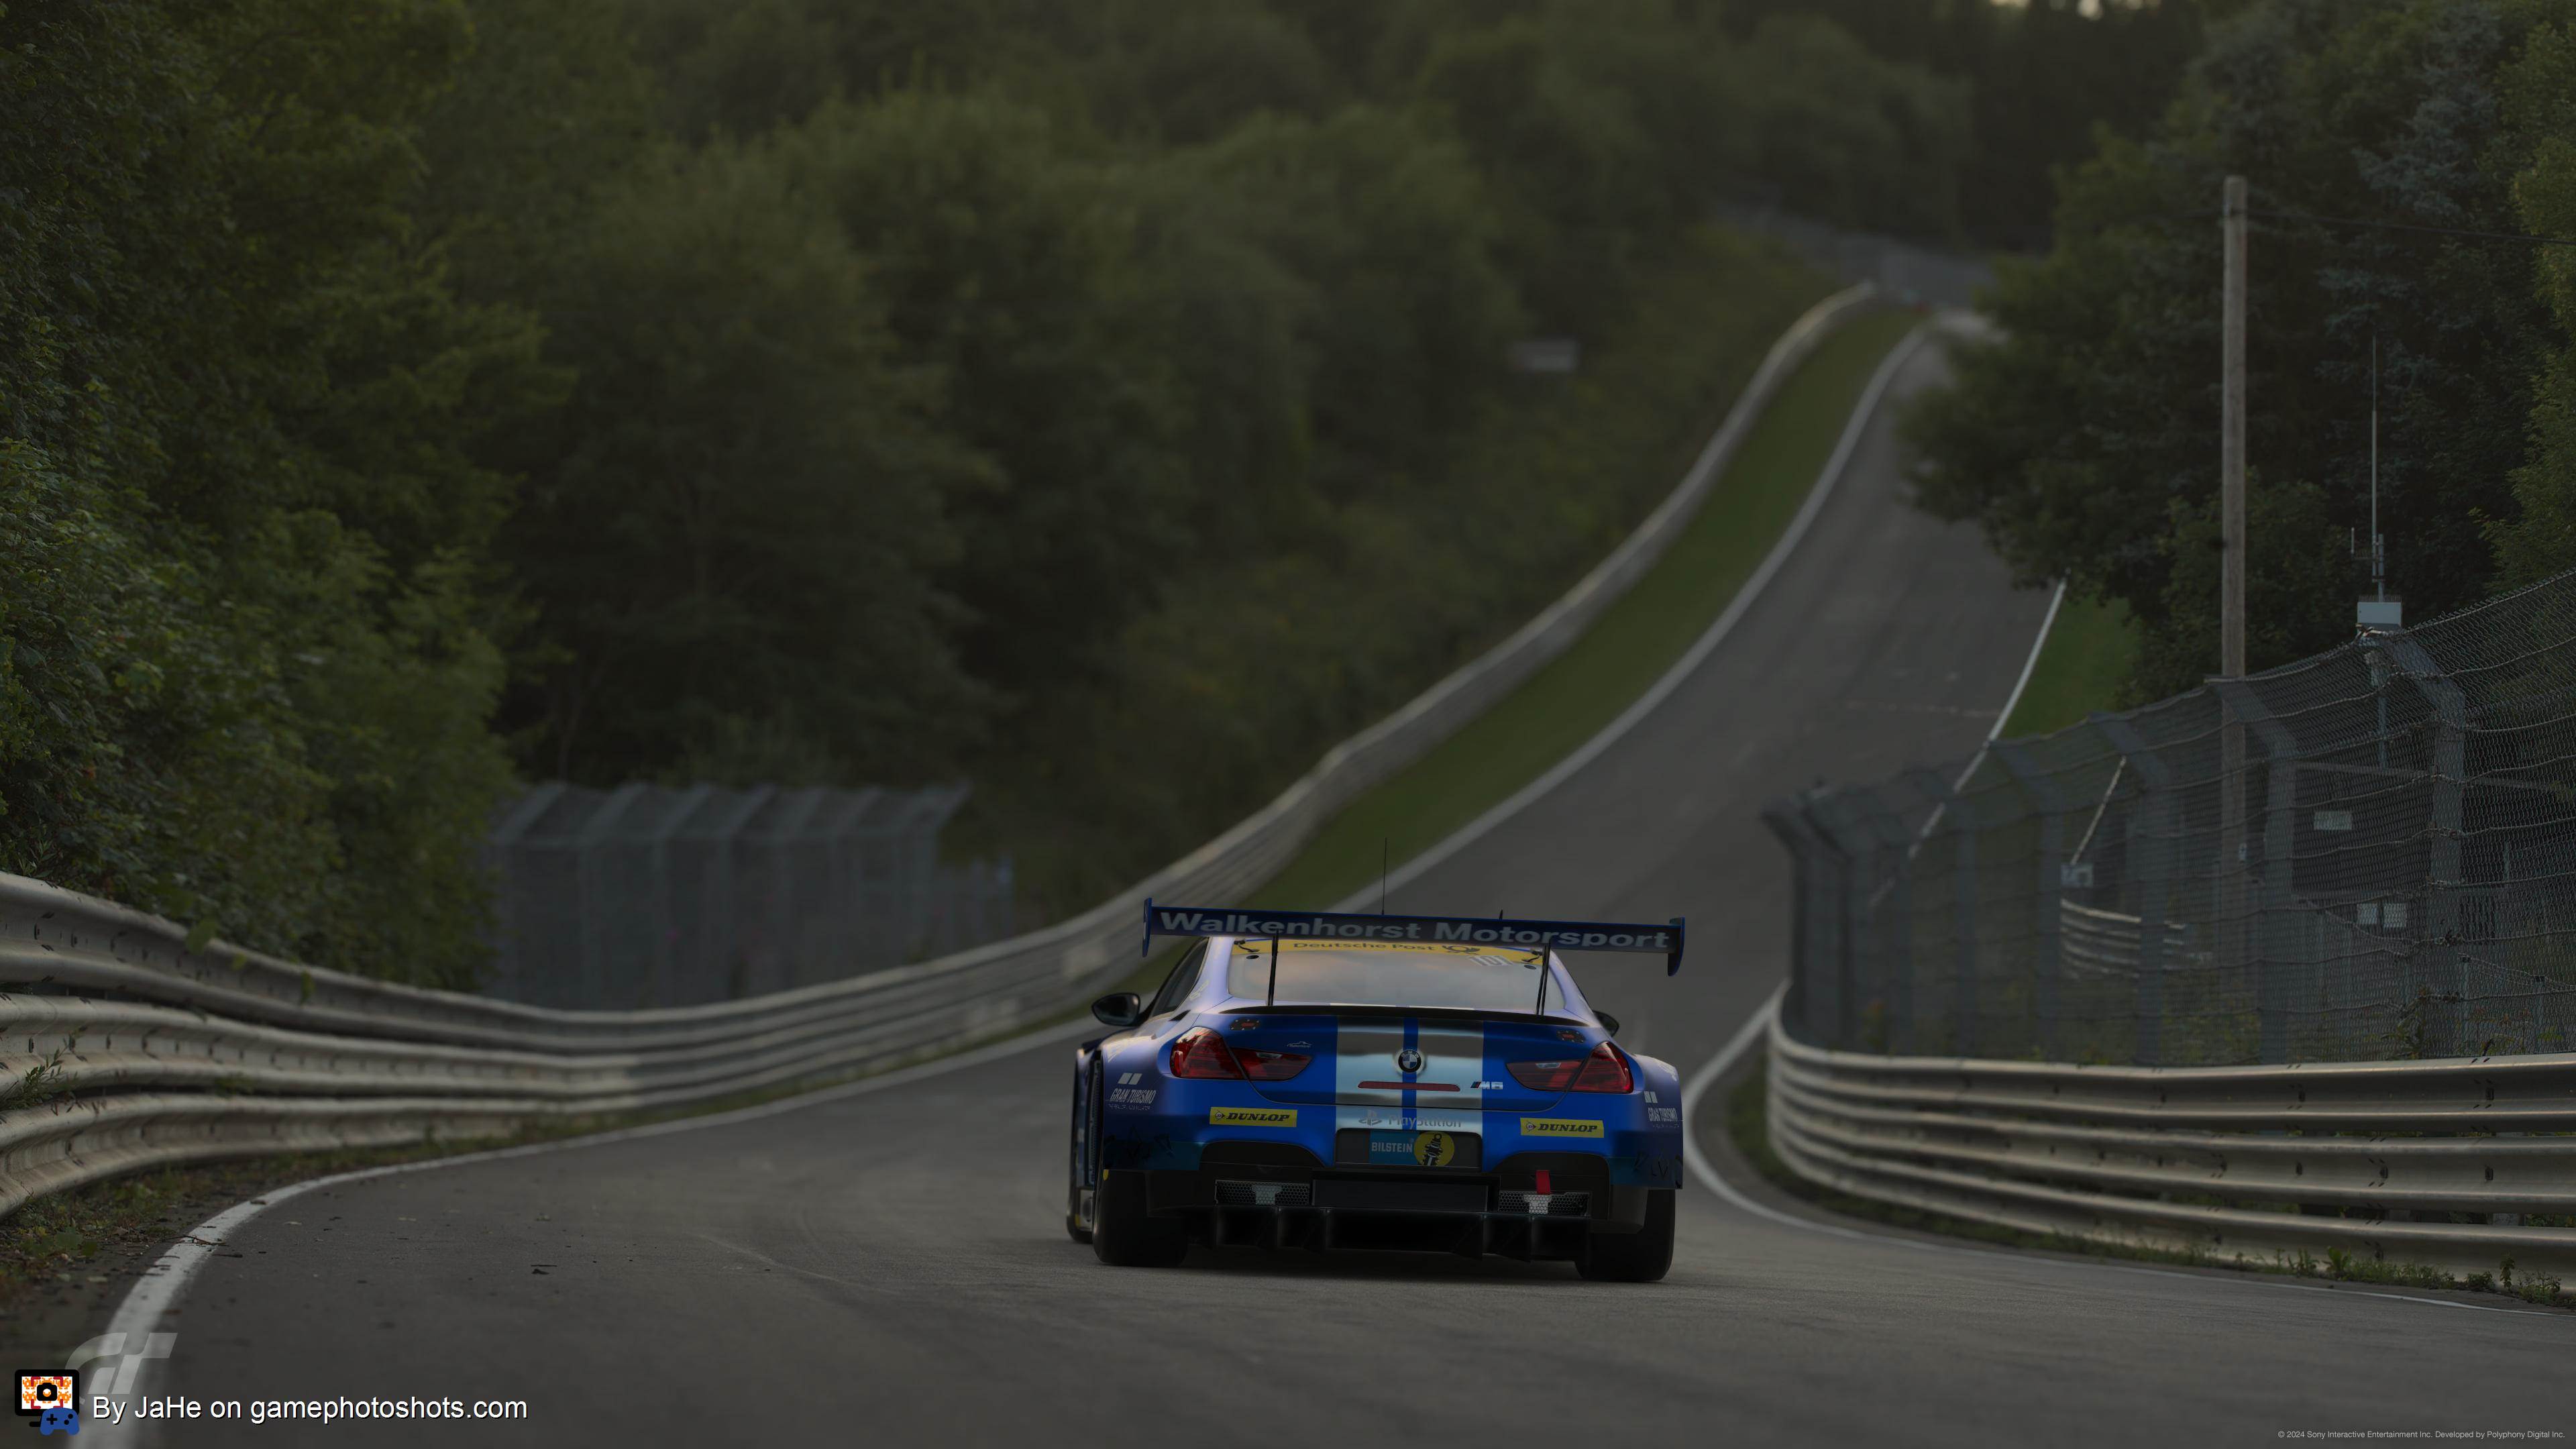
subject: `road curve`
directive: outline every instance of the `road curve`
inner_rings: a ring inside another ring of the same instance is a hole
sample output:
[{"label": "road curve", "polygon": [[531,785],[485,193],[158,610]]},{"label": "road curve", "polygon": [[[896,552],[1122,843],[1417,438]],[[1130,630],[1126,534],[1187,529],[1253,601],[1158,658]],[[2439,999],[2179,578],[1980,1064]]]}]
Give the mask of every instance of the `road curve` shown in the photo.
[{"label": "road curve", "polygon": [[[1059,1041],[946,1074],[720,1127],[395,1175],[303,1194],[243,1227],[186,1296],[161,1393],[228,1400],[361,1396],[527,1400],[524,1424],[343,1425],[327,1431],[189,1422],[161,1443],[875,1443],[1228,1439],[1497,1445],[1564,1436],[1584,1442],[2248,1442],[2299,1429],[2571,1429],[2576,1317],[2470,1311],[2448,1304],[1817,1233],[1687,1190],[1674,1273],[1653,1287],[1583,1283],[1568,1265],[1197,1251],[1179,1271],[1106,1269],[1060,1230],[1069,1045]],[[1888,418],[1880,415],[1809,534],[1721,648],[1615,746],[1526,810],[1398,892],[1394,908],[1641,919],[1688,914],[1694,949],[1683,976],[1599,959],[1584,968],[1593,998],[1629,1023],[1622,1039],[1689,1071],[1729,1038],[1783,974],[1788,865],[1753,813],[1763,799],[1820,777],[1864,778],[1965,753],[1986,733],[2027,652],[2046,599],[2014,591],[1971,531],[1941,526],[1906,507]],[[1938,349],[1921,349],[1895,379],[1898,398],[1941,375]]]}]

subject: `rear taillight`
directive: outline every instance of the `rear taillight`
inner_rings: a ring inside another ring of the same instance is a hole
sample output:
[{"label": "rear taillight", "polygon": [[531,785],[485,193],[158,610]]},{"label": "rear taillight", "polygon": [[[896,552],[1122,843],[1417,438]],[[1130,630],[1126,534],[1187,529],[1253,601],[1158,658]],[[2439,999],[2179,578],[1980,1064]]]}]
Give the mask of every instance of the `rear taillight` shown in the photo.
[{"label": "rear taillight", "polygon": [[1215,1032],[1204,1027],[1192,1029],[1174,1042],[1170,1050],[1170,1072],[1174,1077],[1208,1079],[1249,1079],[1257,1081],[1279,1081],[1295,1077],[1312,1059],[1306,1054],[1231,1047]]},{"label": "rear taillight", "polygon": [[1566,1092],[1628,1093],[1634,1089],[1634,1076],[1626,1058],[1609,1041],[1600,1042],[1587,1057],[1509,1063],[1510,1074],[1523,1086],[1539,1091]]},{"label": "rear taillight", "polygon": [[1508,1065],[1509,1072],[1521,1085],[1538,1091],[1561,1092],[1569,1089],[1585,1064],[1581,1057],[1550,1060],[1514,1062]]},{"label": "rear taillight", "polygon": [[1571,1087],[1571,1091],[1625,1094],[1634,1090],[1634,1078],[1628,1061],[1611,1042],[1605,1040],[1597,1045],[1585,1061],[1582,1070]]},{"label": "rear taillight", "polygon": [[1234,1054],[1245,1076],[1255,1081],[1278,1081],[1294,1077],[1306,1067],[1310,1059],[1308,1055],[1298,1053],[1236,1048]]},{"label": "rear taillight", "polygon": [[1244,1074],[1218,1034],[1205,1028],[1194,1028],[1175,1041],[1170,1049],[1170,1074],[1180,1078],[1241,1078]]}]

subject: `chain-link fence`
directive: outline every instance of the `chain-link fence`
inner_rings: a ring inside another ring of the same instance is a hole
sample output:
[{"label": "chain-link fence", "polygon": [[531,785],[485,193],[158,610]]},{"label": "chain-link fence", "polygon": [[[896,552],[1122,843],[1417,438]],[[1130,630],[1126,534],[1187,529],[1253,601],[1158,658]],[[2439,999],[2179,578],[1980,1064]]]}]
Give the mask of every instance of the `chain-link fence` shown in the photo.
[{"label": "chain-link fence", "polygon": [[2576,572],[2411,630],[2372,631],[2325,655],[2035,738],[1993,742],[1963,766],[1918,769],[1876,786],[1824,787],[1770,806],[1765,817],[1796,860],[1794,963],[1785,1021],[1807,1041],[1854,1050],[2171,1065],[2418,1058],[2576,1050]]},{"label": "chain-link fence", "polygon": [[627,786],[610,792],[549,783],[538,787],[505,813],[485,847],[496,884],[495,970],[489,994],[531,1004],[598,1009],[693,1005],[850,977],[1009,936],[1016,928],[1009,862],[943,868],[937,860],[938,833],[967,796],[964,786],[915,791]]}]

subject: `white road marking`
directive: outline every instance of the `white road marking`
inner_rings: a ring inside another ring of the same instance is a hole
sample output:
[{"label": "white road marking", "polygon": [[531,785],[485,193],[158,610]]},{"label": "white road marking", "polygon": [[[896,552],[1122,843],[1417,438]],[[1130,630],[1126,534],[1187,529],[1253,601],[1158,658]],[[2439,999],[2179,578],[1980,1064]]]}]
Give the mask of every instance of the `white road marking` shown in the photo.
[{"label": "white road marking", "polygon": [[[1096,1023],[1084,1019],[902,1069],[802,1095],[729,1111],[578,1137],[333,1174],[287,1185],[226,1209],[181,1238],[138,1278],[113,1315],[107,1333],[125,1333],[127,1342],[144,1342],[143,1334],[175,1331],[180,1301],[208,1260],[238,1231],[268,1209],[310,1191],[384,1177],[558,1152],[736,1124],[856,1097],[1021,1054],[1046,1045],[1106,1031]],[[104,1434],[102,1445],[140,1445],[152,1442],[151,1426],[128,1417],[121,1425],[85,1420],[83,1435]],[[139,1375],[126,1401],[151,1397],[154,1365]]]}]

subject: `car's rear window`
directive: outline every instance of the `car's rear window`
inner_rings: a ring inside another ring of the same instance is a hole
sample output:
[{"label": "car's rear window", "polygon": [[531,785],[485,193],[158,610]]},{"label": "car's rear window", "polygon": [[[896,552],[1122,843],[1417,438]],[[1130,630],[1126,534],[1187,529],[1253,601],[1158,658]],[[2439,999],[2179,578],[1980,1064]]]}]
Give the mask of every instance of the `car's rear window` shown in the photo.
[{"label": "car's rear window", "polygon": [[[1274,1000],[1281,1005],[1376,1005],[1533,1013],[1541,1009],[1542,957],[1538,952],[1486,946],[1437,944],[1352,946],[1311,942],[1280,942]],[[1272,996],[1270,941],[1237,940],[1232,951],[1227,987],[1234,996],[1259,999]],[[1546,998],[1553,1003],[1558,993],[1551,980]]]}]

